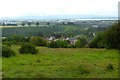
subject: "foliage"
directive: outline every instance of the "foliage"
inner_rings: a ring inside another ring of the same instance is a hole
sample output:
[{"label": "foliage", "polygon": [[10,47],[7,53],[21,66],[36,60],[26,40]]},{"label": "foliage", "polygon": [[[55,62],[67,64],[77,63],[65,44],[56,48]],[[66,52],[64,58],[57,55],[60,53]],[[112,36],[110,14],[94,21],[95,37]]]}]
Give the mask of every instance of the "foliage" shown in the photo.
[{"label": "foliage", "polygon": [[56,41],[51,41],[48,45],[48,47],[53,48],[68,48],[68,42],[64,40],[60,40]]},{"label": "foliage", "polygon": [[76,48],[76,45],[72,44],[70,44],[69,43],[68,48]]},{"label": "foliage", "polygon": [[49,48],[59,48],[60,46],[59,47],[59,42],[57,41],[51,41],[48,45]]},{"label": "foliage", "polygon": [[27,23],[30,27],[32,23],[30,22]]},{"label": "foliage", "polygon": [[[69,36],[74,36],[82,34],[87,36],[90,37],[92,36],[88,33],[94,33],[92,32],[96,33],[96,32],[105,30],[109,27],[96,28],[98,27],[95,28],[90,25],[88,27],[87,23],[86,25],[79,25],[71,24],[67,25],[69,24],[64,25],[60,24],[62,25],[57,24],[53,25],[49,25],[49,22],[47,26],[41,26],[37,24],[39,26],[32,26],[32,25],[29,27],[23,27],[9,28],[3,28],[2,30],[4,38],[5,37],[7,37],[14,34],[18,34],[29,37],[36,36],[50,37],[51,36],[54,34],[59,34],[64,35],[68,37]],[[87,28],[88,28],[88,30],[84,29]]]},{"label": "foliage", "polygon": [[15,34],[13,35],[12,35],[8,37],[7,37],[4,39],[2,39],[2,43],[9,46],[14,45],[21,45],[23,43],[29,42],[30,38],[31,37],[25,37],[21,35]]},{"label": "foliage", "polygon": [[19,42],[23,42],[28,41],[27,38],[24,37],[24,36],[16,34],[12,35],[6,38],[6,41],[12,41]]},{"label": "foliage", "polygon": [[35,54],[39,51],[36,49],[36,46],[30,43],[28,43],[21,45],[21,46],[19,50],[20,53],[23,54]]},{"label": "foliage", "polygon": [[105,41],[106,37],[106,36],[104,32],[99,32],[95,37],[89,44],[89,47],[92,48],[105,48],[106,46],[106,39]]},{"label": "foliage", "polygon": [[79,48],[85,47],[85,46],[87,43],[87,39],[84,37],[80,37],[76,43],[75,44],[76,47]]},{"label": "foliage", "polygon": [[20,24],[23,26],[25,26],[25,23]]},{"label": "foliage", "polygon": [[11,47],[12,43],[11,41],[6,41],[2,42],[3,45],[7,45],[7,46]]},{"label": "foliage", "polygon": [[114,49],[120,49],[120,36],[119,38],[120,33],[120,29],[119,25],[120,23],[116,23],[113,25],[107,30],[98,34],[97,35],[90,43],[89,46],[91,48],[101,48]]},{"label": "foliage", "polygon": [[79,39],[75,44],[75,45],[77,48],[81,47],[81,43]]},{"label": "foliage", "polygon": [[39,22],[36,22],[36,26],[39,26]]},{"label": "foliage", "polygon": [[32,37],[30,38],[30,42],[38,46],[47,46],[47,40],[45,38],[37,36],[38,37]]},{"label": "foliage", "polygon": [[67,48],[68,46],[68,45],[67,41],[59,40],[58,43],[59,43],[59,47],[62,48]]},{"label": "foliage", "polygon": [[111,28],[106,31],[106,38],[107,48],[112,49],[120,49],[120,22],[118,23],[117,23],[113,25],[112,26]]},{"label": "foliage", "polygon": [[15,54],[11,48],[10,47],[6,45],[2,45],[2,57],[8,57],[15,56]]}]

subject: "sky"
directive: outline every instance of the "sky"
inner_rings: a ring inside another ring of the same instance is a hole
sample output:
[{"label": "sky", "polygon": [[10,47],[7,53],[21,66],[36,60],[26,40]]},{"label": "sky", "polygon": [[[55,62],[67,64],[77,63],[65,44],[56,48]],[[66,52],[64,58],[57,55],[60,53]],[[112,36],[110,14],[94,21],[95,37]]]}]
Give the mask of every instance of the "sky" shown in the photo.
[{"label": "sky", "polygon": [[117,16],[118,14],[118,4],[119,0],[0,0],[0,18],[5,17],[12,17],[29,16],[42,16],[59,15],[92,15],[109,16]]}]

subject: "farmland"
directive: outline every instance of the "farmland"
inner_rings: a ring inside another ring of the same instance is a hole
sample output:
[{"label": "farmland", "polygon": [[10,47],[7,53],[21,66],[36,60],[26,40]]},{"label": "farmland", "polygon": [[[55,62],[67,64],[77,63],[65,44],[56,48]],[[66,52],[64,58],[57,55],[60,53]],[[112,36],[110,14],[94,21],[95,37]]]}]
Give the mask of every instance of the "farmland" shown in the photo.
[{"label": "farmland", "polygon": [[0,26],[0,28],[13,28],[17,26],[15,26]]},{"label": "farmland", "polygon": [[[85,48],[53,48],[41,47],[37,47],[38,51],[38,54],[33,55],[31,54],[20,54],[18,50],[20,46],[16,45],[12,45],[12,47],[11,47],[14,52],[16,52],[16,56],[15,56],[8,58],[2,58],[2,64],[3,74],[3,78],[118,78],[118,51],[116,50],[95,49]],[[109,68],[109,64],[113,65],[113,69]]]}]

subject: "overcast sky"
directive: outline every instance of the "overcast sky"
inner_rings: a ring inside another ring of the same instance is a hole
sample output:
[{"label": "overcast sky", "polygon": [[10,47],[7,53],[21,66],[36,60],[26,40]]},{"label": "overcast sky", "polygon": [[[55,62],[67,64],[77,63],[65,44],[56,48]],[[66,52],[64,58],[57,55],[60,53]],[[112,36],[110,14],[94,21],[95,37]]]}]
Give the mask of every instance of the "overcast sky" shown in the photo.
[{"label": "overcast sky", "polygon": [[0,0],[0,18],[3,17],[12,17],[29,16],[38,16],[55,15],[93,15],[110,16],[117,16],[118,12],[118,1],[120,0]]}]

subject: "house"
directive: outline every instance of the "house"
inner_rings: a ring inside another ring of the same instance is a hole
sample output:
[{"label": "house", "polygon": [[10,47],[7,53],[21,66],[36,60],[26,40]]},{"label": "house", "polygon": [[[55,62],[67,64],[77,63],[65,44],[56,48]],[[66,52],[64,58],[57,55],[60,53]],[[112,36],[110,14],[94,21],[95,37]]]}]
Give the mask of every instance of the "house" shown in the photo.
[{"label": "house", "polygon": [[66,38],[66,40],[67,40],[69,44],[75,44],[77,42],[77,38]]},{"label": "house", "polygon": [[55,39],[54,35],[53,37],[52,35],[48,40],[49,40],[49,42],[56,40]]}]

